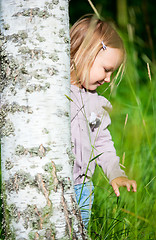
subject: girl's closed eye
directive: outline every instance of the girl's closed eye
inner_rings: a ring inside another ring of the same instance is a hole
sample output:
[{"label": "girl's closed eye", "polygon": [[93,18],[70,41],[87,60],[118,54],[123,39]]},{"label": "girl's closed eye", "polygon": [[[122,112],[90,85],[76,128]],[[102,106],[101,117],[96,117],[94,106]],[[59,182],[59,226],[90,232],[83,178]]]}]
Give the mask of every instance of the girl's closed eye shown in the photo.
[{"label": "girl's closed eye", "polygon": [[110,67],[104,67],[105,72],[108,72],[106,73],[111,72],[113,73],[114,72],[114,68]]},{"label": "girl's closed eye", "polygon": [[105,68],[104,67],[105,72],[110,72],[110,70]]}]

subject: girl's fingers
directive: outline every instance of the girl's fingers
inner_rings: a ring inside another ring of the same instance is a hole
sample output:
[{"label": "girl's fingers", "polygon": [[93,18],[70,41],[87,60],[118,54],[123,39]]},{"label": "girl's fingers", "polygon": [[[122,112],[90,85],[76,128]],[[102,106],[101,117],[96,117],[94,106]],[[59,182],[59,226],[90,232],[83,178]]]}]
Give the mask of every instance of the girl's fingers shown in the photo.
[{"label": "girl's fingers", "polygon": [[132,182],[133,192],[136,192],[137,190],[137,185],[135,181]]},{"label": "girl's fingers", "polygon": [[118,198],[119,194],[120,196],[119,187],[126,187],[128,192],[131,190],[131,185],[132,187],[133,192],[136,192],[137,190],[137,186],[136,181],[127,179],[128,178],[117,178],[113,180],[111,184],[115,193]]},{"label": "girl's fingers", "polygon": [[126,183],[127,191],[130,191],[131,185],[128,183]]},{"label": "girl's fingers", "polygon": [[119,189],[116,183],[112,183],[112,186],[115,193],[118,198],[120,194]]},{"label": "girl's fingers", "polygon": [[[125,182],[125,186],[127,187],[127,191],[130,191],[131,189],[131,185],[132,187],[133,192],[136,192],[137,188],[136,182],[133,180],[129,180]],[[123,186],[124,186],[124,185],[123,184]]]}]

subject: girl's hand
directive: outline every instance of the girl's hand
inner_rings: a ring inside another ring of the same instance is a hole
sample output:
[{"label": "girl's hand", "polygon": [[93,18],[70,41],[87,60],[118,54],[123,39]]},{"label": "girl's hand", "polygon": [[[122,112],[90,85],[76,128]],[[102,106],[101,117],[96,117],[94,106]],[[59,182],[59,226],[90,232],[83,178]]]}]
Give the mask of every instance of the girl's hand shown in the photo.
[{"label": "girl's hand", "polygon": [[132,185],[132,189],[134,193],[135,192],[137,191],[137,185],[135,180],[130,180],[126,177],[118,177],[114,179],[111,181],[111,184],[115,193],[118,198],[120,194],[119,189],[119,187],[124,186],[122,187],[127,187],[127,191],[130,191]]}]

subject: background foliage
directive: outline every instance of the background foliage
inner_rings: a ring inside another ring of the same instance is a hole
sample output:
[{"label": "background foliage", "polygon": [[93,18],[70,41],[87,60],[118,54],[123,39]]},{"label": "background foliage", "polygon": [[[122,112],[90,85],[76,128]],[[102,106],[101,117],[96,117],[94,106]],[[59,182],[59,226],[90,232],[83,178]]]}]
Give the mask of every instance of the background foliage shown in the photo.
[{"label": "background foliage", "polygon": [[[155,59],[155,51],[156,27],[155,16],[156,2],[149,0],[93,0],[92,2],[100,14],[104,19],[111,20],[116,24],[125,44],[127,52],[127,59],[126,70],[122,80],[118,87],[116,83],[112,91],[110,87],[106,92],[107,84],[98,89],[98,93],[108,98],[111,102],[113,106],[113,110],[111,114],[112,124],[110,128],[117,152],[120,157],[120,162],[123,166],[129,178],[133,178],[137,181],[138,187],[137,193],[128,193],[124,188],[120,190],[122,195],[117,199],[111,187],[97,167],[93,180],[95,187],[95,197],[89,229],[89,233],[92,239],[129,239],[133,240],[140,239],[156,239],[156,225],[155,221],[156,209],[156,149],[156,93],[155,89],[156,81],[155,68],[156,70]],[[93,9],[90,5],[88,0],[70,0],[69,4],[70,22],[71,25],[83,15],[89,13],[93,13]],[[2,223],[2,213],[0,217]]]}]

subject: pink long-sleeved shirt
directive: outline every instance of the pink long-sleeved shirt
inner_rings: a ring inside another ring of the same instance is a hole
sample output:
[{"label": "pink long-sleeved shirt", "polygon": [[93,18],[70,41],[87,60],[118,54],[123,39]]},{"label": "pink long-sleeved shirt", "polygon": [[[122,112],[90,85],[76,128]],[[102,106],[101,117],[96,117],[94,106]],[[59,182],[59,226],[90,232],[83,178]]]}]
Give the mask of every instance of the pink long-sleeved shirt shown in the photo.
[{"label": "pink long-sleeved shirt", "polygon": [[73,152],[75,156],[74,168],[73,169],[74,185],[78,184],[83,183],[85,177],[85,182],[87,182],[94,172],[96,164],[102,167],[103,170],[110,182],[115,178],[121,176],[126,176],[124,171],[120,169],[119,162],[119,158],[116,154],[113,141],[109,131],[107,128],[111,123],[111,121],[107,110],[111,110],[112,106],[108,100],[102,96],[100,96],[95,92],[91,92],[81,89],[74,85],[71,85],[71,133],[73,145]]}]

